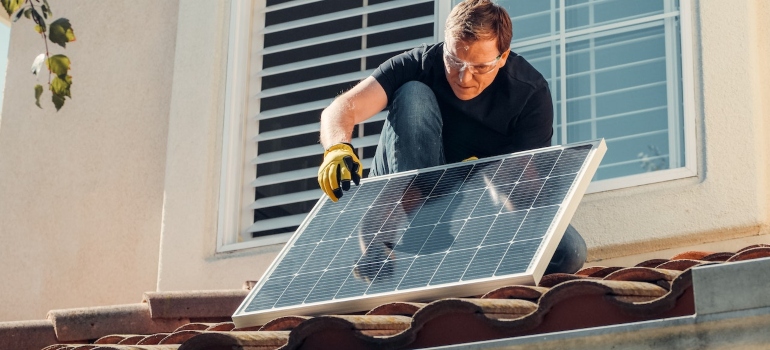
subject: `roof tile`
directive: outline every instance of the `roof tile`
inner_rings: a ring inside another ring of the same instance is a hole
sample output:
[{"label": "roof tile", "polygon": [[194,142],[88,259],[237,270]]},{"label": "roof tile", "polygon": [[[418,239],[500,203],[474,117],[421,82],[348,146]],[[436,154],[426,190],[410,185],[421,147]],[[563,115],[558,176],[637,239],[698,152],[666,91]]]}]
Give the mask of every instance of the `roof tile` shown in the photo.
[{"label": "roof tile", "polygon": [[[82,344],[60,345],[48,349],[230,349],[235,348],[266,349],[395,349],[434,346],[535,334],[695,314],[691,267],[700,265],[770,256],[770,246],[760,245],[732,253],[687,252],[677,255],[674,260],[656,259],[643,262],[634,267],[588,267],[574,274],[552,274],[543,277],[539,286],[508,285],[492,290],[478,298],[446,298],[427,303],[407,302],[386,303],[367,311],[349,315],[303,316],[289,316],[279,317],[262,326],[236,329],[232,322],[208,323],[228,318],[248,292],[242,291],[186,292],[145,293],[145,303],[108,307],[50,311],[50,321],[37,321],[19,328],[28,335],[36,330],[49,333],[48,343],[37,347],[21,346],[9,347],[16,349],[38,349],[51,343],[69,340],[50,338],[59,335]],[[10,328],[7,324],[0,323],[0,346]],[[88,340],[99,338],[93,345]]]},{"label": "roof tile", "polygon": [[243,300],[248,294],[248,290],[221,290],[217,291],[183,291],[161,292],[145,292],[143,300],[149,304],[151,316],[154,318],[174,318],[178,317],[195,318],[220,317],[223,315],[232,315]]},{"label": "roof tile", "polygon": [[96,339],[109,334],[149,334],[163,332],[170,332],[190,321],[186,318],[175,318],[151,319],[148,304],[129,304],[116,306],[55,310],[49,311],[48,318],[53,324],[56,334],[56,338],[60,341],[71,341],[89,339]]},{"label": "roof tile", "polygon": [[57,343],[57,340],[53,324],[47,320],[37,320],[35,321],[0,322],[0,349],[39,349],[51,344]]}]

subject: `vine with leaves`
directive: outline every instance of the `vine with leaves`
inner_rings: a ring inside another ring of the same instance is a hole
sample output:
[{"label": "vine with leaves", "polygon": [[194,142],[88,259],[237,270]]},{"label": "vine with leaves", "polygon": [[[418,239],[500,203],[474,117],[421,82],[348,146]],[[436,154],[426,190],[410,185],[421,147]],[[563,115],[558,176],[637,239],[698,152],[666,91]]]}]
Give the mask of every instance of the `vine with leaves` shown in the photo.
[{"label": "vine with leaves", "polygon": [[[57,111],[65,104],[65,97],[72,98],[70,89],[72,84],[72,78],[69,73],[71,63],[69,58],[62,54],[51,55],[49,51],[48,40],[65,48],[67,43],[75,41],[75,35],[69,20],[65,18],[58,18],[49,24],[45,22],[54,16],[47,0],[0,0],[5,10],[15,23],[22,17],[32,20],[35,24],[34,28],[42,37],[45,47],[45,52],[38,55],[34,61],[31,70],[38,77],[44,63],[48,69],[48,89],[52,94],[52,101]],[[41,108],[40,99],[44,91],[43,85],[38,84],[34,86],[35,104]]]}]

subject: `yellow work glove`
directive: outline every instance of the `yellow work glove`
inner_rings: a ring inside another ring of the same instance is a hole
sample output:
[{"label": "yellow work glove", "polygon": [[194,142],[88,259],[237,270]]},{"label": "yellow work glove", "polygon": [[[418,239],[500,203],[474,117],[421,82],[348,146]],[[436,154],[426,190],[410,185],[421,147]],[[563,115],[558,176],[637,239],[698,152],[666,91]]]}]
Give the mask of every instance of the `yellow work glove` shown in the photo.
[{"label": "yellow work glove", "polygon": [[363,169],[358,158],[355,154],[351,144],[347,143],[340,143],[332,146],[324,152],[324,160],[319,169],[318,174],[318,181],[321,188],[331,200],[336,202],[343,194],[343,190],[349,190],[351,179],[357,186],[362,176]]}]

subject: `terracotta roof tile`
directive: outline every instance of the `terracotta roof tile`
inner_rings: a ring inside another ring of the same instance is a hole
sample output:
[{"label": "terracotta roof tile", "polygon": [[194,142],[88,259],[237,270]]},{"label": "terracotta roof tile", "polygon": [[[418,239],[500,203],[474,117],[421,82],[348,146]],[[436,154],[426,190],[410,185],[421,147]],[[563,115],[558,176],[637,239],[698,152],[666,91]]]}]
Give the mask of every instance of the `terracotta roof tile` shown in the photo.
[{"label": "terracotta roof tile", "polygon": [[143,301],[149,304],[152,318],[175,318],[179,317],[194,318],[205,318],[220,317],[223,315],[232,315],[243,300],[248,294],[248,290],[222,290],[218,291],[183,291],[161,292],[145,292]]},{"label": "terracotta roof tile", "polygon": [[161,340],[163,340],[167,335],[168,337],[169,333],[157,333],[155,334],[148,335],[143,338],[143,339],[136,343],[136,345],[154,345],[159,344]]},{"label": "terracotta roof tile", "polygon": [[[234,348],[265,349],[396,349],[426,347],[495,339],[690,315],[695,313],[691,268],[698,265],[725,263],[770,256],[770,246],[758,245],[741,250],[737,253],[687,252],[679,254],[670,260],[658,259],[649,260],[632,267],[589,267],[572,274],[553,274],[544,276],[538,286],[508,285],[492,290],[480,297],[439,299],[429,303],[401,302],[386,303],[365,312],[347,315],[301,316],[287,316],[274,319],[261,326],[237,329],[232,322],[214,322],[210,320],[228,319],[247,294],[246,290],[233,291],[145,293],[145,303],[107,307],[50,311],[49,320],[24,323],[0,323],[0,348],[40,349],[54,342],[76,341],[80,344],[50,346],[45,349],[230,349]],[[18,334],[9,341],[3,335]]]},{"label": "terracotta roof tile", "polygon": [[132,336],[128,336],[126,337],[117,344],[119,345],[136,345],[142,340],[147,337],[143,335],[134,335]]},{"label": "terracotta roof tile", "polygon": [[47,320],[38,320],[34,321],[0,322],[0,349],[39,349],[54,343],[61,342],[61,340],[56,338],[55,330],[53,324]]},{"label": "terracotta roof tile", "polygon": [[150,317],[150,307],[146,304],[131,304],[127,305],[75,309],[53,310],[49,312],[48,318],[53,324],[56,334],[56,338],[60,341],[70,341],[88,339],[96,339],[106,335],[117,333],[122,334],[149,334],[163,332],[170,332],[183,325],[190,322],[188,318],[172,318],[154,319]]},{"label": "terracotta roof tile", "polygon": [[728,262],[739,261],[761,258],[770,257],[770,247],[766,246],[760,246],[749,249],[742,250],[727,260]]}]

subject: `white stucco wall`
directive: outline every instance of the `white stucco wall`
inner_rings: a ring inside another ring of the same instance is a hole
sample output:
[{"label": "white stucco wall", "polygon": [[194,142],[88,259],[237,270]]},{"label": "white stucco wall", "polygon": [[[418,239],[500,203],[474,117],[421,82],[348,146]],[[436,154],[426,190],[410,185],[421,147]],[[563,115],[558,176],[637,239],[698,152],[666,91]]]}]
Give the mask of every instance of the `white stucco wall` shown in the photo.
[{"label": "white stucco wall", "polygon": [[[42,41],[30,21],[23,19],[13,25],[5,97],[0,128],[0,279],[0,321],[12,320],[43,319],[50,309],[139,302],[144,291],[154,290],[156,284],[170,93],[177,24],[177,1],[114,1],[72,0],[52,3],[55,18],[65,17],[71,20],[77,39],[65,49],[49,43],[51,52],[67,54],[72,60],[73,96],[57,114],[47,94],[42,99],[43,110],[34,106],[33,87],[36,83],[29,69],[33,59],[44,50]],[[39,81],[45,85],[47,76]]]},{"label": "white stucco wall", "polygon": [[[770,71],[765,58],[770,56],[768,22],[770,6],[766,0],[693,0],[693,36],[691,41],[695,59],[690,66],[696,81],[694,85],[698,176],[671,181],[586,195],[573,221],[589,243],[591,261],[731,240],[728,250],[739,244],[768,241],[770,217],[770,143],[765,135],[770,135],[770,93]],[[280,249],[281,245],[216,254],[217,207],[221,148],[223,97],[226,69],[227,7],[222,4],[211,3],[191,5],[183,1],[181,5],[167,157],[166,188],[158,290],[233,288],[247,279],[258,279]],[[195,52],[211,52],[192,63],[188,55]],[[187,73],[195,65],[205,67],[196,77]],[[713,243],[708,249],[719,249],[719,243]]]}]

